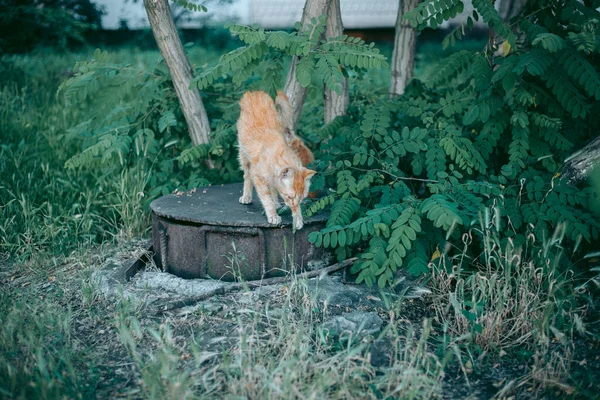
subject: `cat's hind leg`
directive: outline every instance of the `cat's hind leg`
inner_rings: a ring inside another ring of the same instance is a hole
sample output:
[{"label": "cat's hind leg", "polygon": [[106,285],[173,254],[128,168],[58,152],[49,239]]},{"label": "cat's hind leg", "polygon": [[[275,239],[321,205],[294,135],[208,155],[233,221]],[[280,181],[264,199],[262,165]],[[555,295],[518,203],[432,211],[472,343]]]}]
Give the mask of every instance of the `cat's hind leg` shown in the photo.
[{"label": "cat's hind leg", "polygon": [[279,199],[278,192],[276,188],[272,186],[269,189],[271,197],[271,198],[276,209],[279,209],[281,206]]},{"label": "cat's hind leg", "polygon": [[244,173],[243,195],[239,199],[240,204],[248,204],[252,203],[253,191],[253,185],[249,159],[248,160],[240,151],[239,158],[240,165]]}]

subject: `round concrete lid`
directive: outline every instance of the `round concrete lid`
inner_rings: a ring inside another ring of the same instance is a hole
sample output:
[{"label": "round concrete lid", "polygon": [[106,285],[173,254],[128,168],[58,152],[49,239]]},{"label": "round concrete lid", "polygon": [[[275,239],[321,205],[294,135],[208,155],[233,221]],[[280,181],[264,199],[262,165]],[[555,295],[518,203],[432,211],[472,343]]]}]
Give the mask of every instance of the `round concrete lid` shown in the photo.
[{"label": "round concrete lid", "polygon": [[[282,224],[278,226],[269,224],[258,196],[254,193],[252,205],[239,204],[239,198],[242,194],[243,187],[242,183],[236,183],[217,186],[202,187],[192,190],[164,196],[152,202],[150,206],[152,212],[158,216],[172,220],[202,224],[226,226],[245,226],[269,228],[291,225],[292,219],[289,210],[282,215]],[[313,222],[322,222],[327,220],[327,213],[321,213],[305,219],[304,223],[309,224]]]}]

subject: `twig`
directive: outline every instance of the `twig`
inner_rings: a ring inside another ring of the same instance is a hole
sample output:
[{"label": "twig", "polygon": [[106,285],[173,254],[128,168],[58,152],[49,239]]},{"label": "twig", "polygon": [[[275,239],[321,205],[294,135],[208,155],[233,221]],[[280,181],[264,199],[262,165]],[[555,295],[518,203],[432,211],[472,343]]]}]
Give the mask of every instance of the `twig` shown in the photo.
[{"label": "twig", "polygon": [[421,178],[409,177],[404,177],[398,176],[387,171],[380,169],[366,169],[355,167],[349,167],[349,168],[361,171],[369,172],[370,171],[374,171],[386,174],[390,176],[396,180],[400,180],[417,181],[426,182],[437,183],[438,181],[439,180],[434,180]]},{"label": "twig", "polygon": [[218,288],[212,290],[205,294],[181,300],[165,303],[156,312],[160,314],[176,309],[193,305],[217,295],[222,295],[247,288],[254,288],[282,283],[288,281],[293,277],[300,279],[306,279],[334,272],[353,264],[358,258],[354,257],[321,269],[305,272],[297,275],[271,278],[258,281],[251,281],[236,283]]},{"label": "twig", "polygon": [[421,178],[407,177],[394,176],[395,179],[398,180],[416,181],[425,182],[437,183],[440,181],[436,180],[426,179]]}]

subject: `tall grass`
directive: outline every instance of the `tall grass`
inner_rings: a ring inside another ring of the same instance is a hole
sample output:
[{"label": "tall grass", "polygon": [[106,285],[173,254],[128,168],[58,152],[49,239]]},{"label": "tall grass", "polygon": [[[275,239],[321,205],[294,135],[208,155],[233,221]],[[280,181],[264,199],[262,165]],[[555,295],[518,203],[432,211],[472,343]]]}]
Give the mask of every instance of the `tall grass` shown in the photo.
[{"label": "tall grass", "polygon": [[[572,278],[559,272],[560,240],[560,232],[546,241],[545,251],[531,251],[532,247],[515,249],[495,241],[493,228],[479,232],[491,242],[483,250],[490,264],[476,266],[482,273],[470,273],[464,264],[462,273],[452,276],[443,270],[444,265],[434,266],[430,285],[434,292],[430,305],[434,320],[408,317],[406,298],[383,295],[378,313],[387,324],[375,338],[329,332],[322,325],[333,313],[305,280],[294,279],[255,300],[213,312],[204,307],[170,315],[157,315],[124,298],[117,301],[99,298],[88,277],[94,268],[90,251],[74,253],[58,271],[46,263],[48,274],[36,276],[22,274],[0,291],[0,312],[4,322],[0,327],[0,393],[7,398],[77,398],[130,396],[143,399],[188,398],[370,398],[425,399],[453,396],[452,385],[465,386],[468,393],[474,372],[481,373],[486,365],[517,362],[523,367],[519,375],[509,375],[499,387],[498,398],[517,395],[538,398],[552,388],[564,394],[574,393],[573,358],[575,338],[583,332],[583,309],[576,306],[578,299],[567,291]],[[386,362],[371,363],[371,352],[384,350]],[[0,268],[0,280],[14,272]],[[230,305],[235,298],[215,299]],[[108,256],[102,252],[95,257],[100,260]],[[54,287],[46,293],[50,281]],[[455,258],[455,272],[460,261]]]},{"label": "tall grass", "polygon": [[[500,239],[500,218],[487,217],[500,211],[492,209],[481,220],[480,227],[472,229],[473,243],[483,243],[485,263],[480,265],[464,259],[464,251],[452,260],[441,259],[439,267],[433,269],[432,276],[433,287],[437,293],[439,319],[450,322],[448,328],[455,337],[473,333],[473,340],[484,350],[500,350],[504,347],[512,347],[520,345],[547,345],[550,337],[555,337],[567,326],[573,327],[577,325],[575,319],[584,309],[578,310],[568,301],[572,300],[574,281],[569,269],[570,263],[562,246],[565,230],[564,224],[558,226],[551,238],[537,238],[530,234],[522,247],[516,248],[512,239]],[[465,238],[465,246],[469,246],[471,238]],[[560,316],[568,315],[571,321]],[[453,265],[444,265],[450,260]],[[536,241],[542,242],[540,247]]]},{"label": "tall grass", "polygon": [[[54,254],[64,253],[83,243],[97,243],[114,237],[127,238],[145,233],[149,225],[147,213],[142,209],[146,201],[147,179],[150,164],[144,160],[117,174],[108,176],[99,171],[64,169],[64,163],[80,150],[76,141],[68,140],[67,130],[84,118],[77,110],[66,108],[62,97],[56,95],[58,86],[69,74],[76,60],[92,57],[87,53],[62,55],[43,52],[37,54],[18,56],[3,56],[0,61],[0,129],[2,140],[0,144],[0,251],[26,257],[43,252]],[[133,64],[151,65],[157,57],[157,52],[128,51],[124,48],[115,55]]]},{"label": "tall grass", "polygon": [[0,398],[25,398],[52,399],[65,397],[83,399],[88,398],[94,391],[93,381],[94,373],[89,367],[89,359],[79,341],[74,338],[73,320],[74,315],[70,307],[63,307],[51,296],[49,301],[40,301],[38,290],[30,286],[31,282],[26,282],[28,286],[16,292],[7,293],[0,290],[0,314],[2,318],[2,326],[0,330]]},{"label": "tall grass", "polygon": [[[0,398],[60,398],[126,397],[150,399],[220,398],[372,398],[427,399],[441,395],[445,361],[439,359],[431,342],[433,334],[430,323],[425,322],[422,329],[398,330],[390,327],[379,336],[390,339],[389,362],[377,368],[369,362],[371,341],[361,337],[347,336],[339,339],[323,328],[322,323],[330,314],[304,280],[293,279],[265,302],[258,302],[217,315],[206,314],[203,308],[179,317],[150,315],[126,298],[116,302],[93,297],[79,286],[88,287],[91,253],[87,251],[74,254],[66,260],[66,266],[38,279],[21,275],[8,285],[9,291],[0,290],[0,314],[4,317],[0,329]],[[228,328],[223,337],[211,335],[211,328],[225,323]],[[387,312],[391,314],[397,305],[391,305]],[[0,276],[4,278],[6,270],[0,269]],[[281,313],[272,313],[274,308],[281,309]],[[54,289],[47,291],[49,281]]]},{"label": "tall grass", "polygon": [[[440,258],[438,265],[433,268],[430,282],[434,293],[433,301],[436,318],[443,326],[445,346],[463,354],[472,366],[489,353],[499,356],[518,352],[525,362],[531,362],[529,372],[519,379],[514,379],[500,393],[504,395],[525,386],[538,392],[553,387],[561,389],[566,393],[572,393],[574,389],[569,384],[573,349],[576,336],[585,334],[583,320],[588,308],[574,290],[576,282],[568,252],[562,245],[566,230],[565,224],[559,225],[551,236],[539,238],[531,233],[521,247],[515,247],[513,239],[501,237],[501,225],[510,222],[505,218],[501,218],[498,209],[486,209],[480,220],[480,224],[463,237],[464,248],[454,258]],[[464,256],[468,246],[482,246],[483,263],[475,263]]]},{"label": "tall grass", "polygon": [[[251,399],[292,398],[320,399],[329,398],[374,398],[427,399],[440,396],[444,365],[433,352],[429,342],[431,329],[427,321],[419,334],[413,329],[400,333],[395,331],[389,364],[382,368],[376,368],[368,360],[369,342],[356,337],[347,337],[339,343],[321,324],[327,313],[314,295],[309,292],[305,281],[293,279],[287,287],[281,307],[285,312],[272,316],[269,304],[253,306],[236,312],[237,316],[233,318],[232,336],[222,338],[224,345],[221,351],[210,350],[200,339],[183,346],[175,340],[172,328],[163,324],[157,329],[143,329],[137,320],[125,317],[118,322],[120,339],[136,363],[144,398],[154,399],[173,398],[247,398]],[[140,347],[144,341],[152,341],[158,350],[148,355]]]}]

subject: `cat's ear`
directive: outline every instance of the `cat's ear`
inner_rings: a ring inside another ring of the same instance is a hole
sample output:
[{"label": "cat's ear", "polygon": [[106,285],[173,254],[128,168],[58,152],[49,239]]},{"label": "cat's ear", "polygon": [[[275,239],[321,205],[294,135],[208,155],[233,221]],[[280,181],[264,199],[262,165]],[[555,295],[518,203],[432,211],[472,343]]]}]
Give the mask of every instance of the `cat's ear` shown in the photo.
[{"label": "cat's ear", "polygon": [[305,180],[309,180],[312,176],[316,174],[316,171],[304,168],[304,178]]}]

